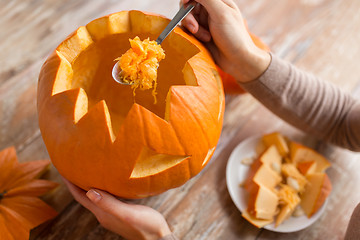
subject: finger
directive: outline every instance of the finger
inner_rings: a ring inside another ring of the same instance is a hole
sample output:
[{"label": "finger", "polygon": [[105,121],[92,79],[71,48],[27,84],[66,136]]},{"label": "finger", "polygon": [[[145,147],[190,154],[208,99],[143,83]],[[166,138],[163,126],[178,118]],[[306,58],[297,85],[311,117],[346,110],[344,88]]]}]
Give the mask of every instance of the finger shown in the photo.
[{"label": "finger", "polygon": [[192,11],[193,14],[196,15],[200,14],[201,10],[203,7],[198,3],[196,3],[194,9]]},{"label": "finger", "polygon": [[198,17],[199,19],[199,24],[205,28],[206,29],[210,28],[209,27],[209,18],[208,13],[204,7],[201,7]]},{"label": "finger", "polygon": [[[211,35],[209,31],[205,26],[204,28],[201,24],[200,26],[199,23],[195,16],[192,14],[190,14],[183,20],[182,25],[184,26],[201,41],[206,42],[210,41],[211,39]],[[203,25],[207,26],[208,25],[206,19],[206,24]]]},{"label": "finger", "polygon": [[201,26],[200,25],[198,31],[194,34],[196,38],[198,38],[200,41],[205,42],[209,42],[211,39],[211,35],[209,31],[203,27]]},{"label": "finger", "polygon": [[70,182],[66,179],[62,177],[63,180],[65,184],[77,202],[78,202],[86,208],[90,210],[91,211],[96,210],[94,209],[94,205],[86,196],[86,192],[80,188]]},{"label": "finger", "polygon": [[131,207],[133,205],[125,203],[119,200],[112,195],[104,191],[103,191],[96,189],[90,189],[86,194],[86,195],[90,201],[103,211],[104,211],[113,215],[116,212],[120,213],[118,215],[119,217],[123,216],[125,217],[132,214]]},{"label": "finger", "polygon": [[183,26],[188,29],[191,33],[195,34],[199,29],[199,24],[197,20],[193,14],[191,13],[190,13],[183,19],[182,24]]}]

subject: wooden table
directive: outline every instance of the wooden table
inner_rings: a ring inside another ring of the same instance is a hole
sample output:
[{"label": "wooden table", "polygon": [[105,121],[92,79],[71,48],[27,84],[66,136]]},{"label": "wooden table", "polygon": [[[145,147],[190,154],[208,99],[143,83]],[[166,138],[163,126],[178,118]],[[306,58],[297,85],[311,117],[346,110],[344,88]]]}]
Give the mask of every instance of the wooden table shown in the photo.
[{"label": "wooden table", "polygon": [[[214,155],[207,167],[197,176],[181,187],[157,196],[137,201],[156,209],[164,215],[174,233],[181,239],[341,239],[344,235],[345,230],[353,209],[360,200],[359,183],[360,155],[321,142],[289,126],[262,106],[248,94],[238,96],[227,96],[223,131]],[[52,0],[0,0],[0,149],[15,145],[21,162],[49,158],[38,127],[36,104],[37,79],[42,64],[50,52],[72,31],[98,17],[121,10],[138,9],[162,14],[170,18],[178,9],[178,0],[64,0],[60,1]],[[330,159],[332,167],[327,171],[333,184],[333,190],[325,212],[316,223],[304,230],[293,233],[278,233],[257,229],[243,219],[231,199],[226,187],[225,172],[227,161],[234,147],[247,137],[277,130],[295,140],[300,140],[316,149]],[[275,54],[335,84],[359,98],[360,94],[360,13],[360,0],[282,0],[278,1],[256,0],[251,1],[239,0],[237,2],[247,19],[251,31],[262,37]],[[75,202],[61,181],[55,167],[44,176],[61,184],[56,191],[43,197],[47,202],[59,211],[59,216],[31,231],[31,239],[122,239],[116,235],[102,228],[91,213]]]}]

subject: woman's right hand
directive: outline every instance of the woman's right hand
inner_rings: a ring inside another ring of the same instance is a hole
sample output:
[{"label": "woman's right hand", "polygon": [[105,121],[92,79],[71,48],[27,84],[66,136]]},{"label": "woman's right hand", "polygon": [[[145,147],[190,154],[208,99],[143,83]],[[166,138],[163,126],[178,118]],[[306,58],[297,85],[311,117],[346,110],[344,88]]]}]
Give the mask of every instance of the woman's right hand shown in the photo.
[{"label": "woman's right hand", "polygon": [[[204,42],[212,54],[215,61],[224,71],[232,75],[239,82],[247,82],[255,79],[261,75],[267,68],[271,60],[269,53],[258,48],[253,42],[246,28],[241,12],[233,0],[194,0],[198,3],[193,11],[182,21],[182,25],[184,26],[200,40]],[[184,5],[191,0],[180,0]]]}]

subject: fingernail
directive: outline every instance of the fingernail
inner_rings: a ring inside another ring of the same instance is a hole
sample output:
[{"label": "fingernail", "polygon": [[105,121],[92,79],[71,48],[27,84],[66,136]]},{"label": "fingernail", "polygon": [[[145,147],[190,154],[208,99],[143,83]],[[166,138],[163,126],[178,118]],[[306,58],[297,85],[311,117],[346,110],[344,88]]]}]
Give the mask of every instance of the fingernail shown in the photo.
[{"label": "fingernail", "polygon": [[101,200],[102,199],[102,195],[100,193],[93,189],[90,189],[86,194],[89,199],[93,202],[97,202]]}]

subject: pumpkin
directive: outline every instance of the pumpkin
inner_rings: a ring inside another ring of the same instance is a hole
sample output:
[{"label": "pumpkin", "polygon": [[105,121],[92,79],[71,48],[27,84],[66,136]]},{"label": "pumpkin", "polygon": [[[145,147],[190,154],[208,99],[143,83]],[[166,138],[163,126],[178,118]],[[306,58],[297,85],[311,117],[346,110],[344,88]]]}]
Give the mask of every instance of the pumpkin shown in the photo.
[{"label": "pumpkin", "polygon": [[29,239],[30,230],[44,222],[56,216],[57,212],[37,197],[55,188],[58,184],[47,180],[37,179],[48,167],[51,161],[47,160],[40,160],[23,163],[18,163],[15,148],[11,147],[0,152],[0,239],[5,240],[24,240]]},{"label": "pumpkin", "polygon": [[215,150],[221,132],[225,105],[223,87],[216,67],[210,54],[201,43],[178,27],[161,44],[167,55],[158,68],[157,91],[157,103],[154,104],[150,90],[138,91],[134,97],[131,87],[116,83],[112,78],[111,71],[115,59],[129,49],[129,40],[137,36],[141,39],[155,39],[170,21],[159,15],[137,11],[124,11],[99,18],[79,28],[60,44],[43,65],[38,81],[38,112],[40,129],[50,157],[60,174],[83,189],[98,188],[123,198],[141,198],[161,193],[169,189],[180,186],[197,174],[205,167]]}]

